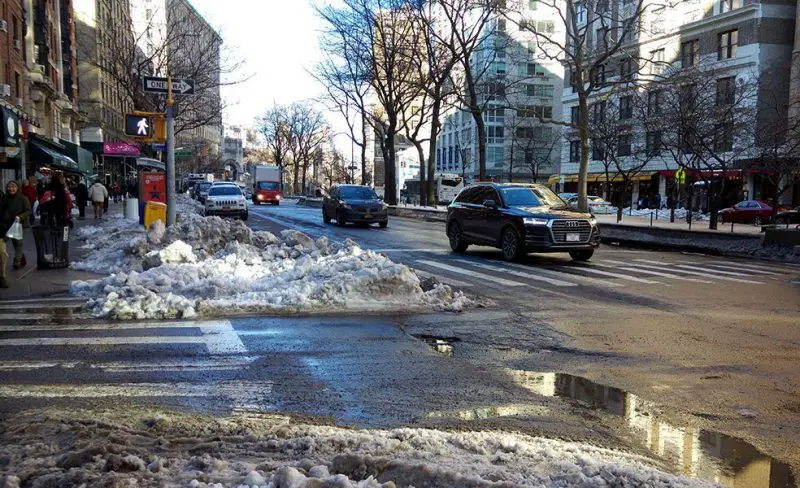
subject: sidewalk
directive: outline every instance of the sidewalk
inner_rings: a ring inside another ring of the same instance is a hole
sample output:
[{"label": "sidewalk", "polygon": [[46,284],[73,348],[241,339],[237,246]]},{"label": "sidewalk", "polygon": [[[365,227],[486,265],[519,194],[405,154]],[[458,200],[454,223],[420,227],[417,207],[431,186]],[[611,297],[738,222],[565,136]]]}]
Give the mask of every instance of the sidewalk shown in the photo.
[{"label": "sidewalk", "polygon": [[709,229],[709,220],[703,220],[693,221],[690,228],[688,223],[683,219],[676,218],[675,223],[664,220],[664,215],[669,215],[669,210],[663,211],[659,211],[659,219],[655,220],[655,210],[653,210],[653,214],[652,226],[650,217],[638,216],[634,216],[623,214],[622,219],[618,224],[616,214],[608,215],[597,215],[595,216],[601,226],[616,225],[642,227],[650,227],[659,229],[705,233],[756,236],[761,235],[761,227],[747,224],[733,224],[733,231],[731,231],[731,223],[719,223],[717,231]]},{"label": "sidewalk", "polygon": [[[102,276],[91,273],[75,271],[68,268],[48,270],[37,270],[37,253],[32,231],[29,227],[25,232],[24,247],[27,264],[26,268],[18,270],[11,269],[14,255],[13,246],[8,245],[9,258],[8,289],[0,290],[0,301],[5,300],[68,295],[70,283],[75,280],[90,280]],[[76,239],[70,238],[70,261],[76,261],[81,259],[84,253]],[[123,202],[117,203],[109,202],[109,210],[108,215],[121,215],[123,211]],[[95,220],[90,216],[85,220],[80,220],[76,217],[74,221],[75,225],[73,232],[81,227],[94,224]],[[87,216],[91,213],[91,209],[87,207]]]}]

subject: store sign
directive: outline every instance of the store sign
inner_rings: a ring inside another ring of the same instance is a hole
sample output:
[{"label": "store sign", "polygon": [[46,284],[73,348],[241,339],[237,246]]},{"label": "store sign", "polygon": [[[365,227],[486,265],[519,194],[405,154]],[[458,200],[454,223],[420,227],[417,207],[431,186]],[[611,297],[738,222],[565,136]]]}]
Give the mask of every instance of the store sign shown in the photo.
[{"label": "store sign", "polygon": [[141,153],[139,144],[133,144],[122,141],[108,141],[103,143],[103,152],[105,155],[126,156],[139,156]]},{"label": "store sign", "polygon": [[20,138],[20,122],[18,116],[10,110],[3,108],[2,111],[2,140],[3,144],[0,145],[4,146],[15,147],[19,146]]}]

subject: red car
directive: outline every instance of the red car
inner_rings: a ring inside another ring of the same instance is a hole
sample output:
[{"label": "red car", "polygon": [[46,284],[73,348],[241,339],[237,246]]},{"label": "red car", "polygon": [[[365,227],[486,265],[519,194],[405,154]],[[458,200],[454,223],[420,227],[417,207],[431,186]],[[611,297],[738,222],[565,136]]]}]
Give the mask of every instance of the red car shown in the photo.
[{"label": "red car", "polygon": [[730,222],[747,224],[760,225],[771,221],[772,215],[772,207],[763,202],[755,200],[746,200],[736,204],[732,207],[721,210],[718,215],[719,222],[726,223]]}]

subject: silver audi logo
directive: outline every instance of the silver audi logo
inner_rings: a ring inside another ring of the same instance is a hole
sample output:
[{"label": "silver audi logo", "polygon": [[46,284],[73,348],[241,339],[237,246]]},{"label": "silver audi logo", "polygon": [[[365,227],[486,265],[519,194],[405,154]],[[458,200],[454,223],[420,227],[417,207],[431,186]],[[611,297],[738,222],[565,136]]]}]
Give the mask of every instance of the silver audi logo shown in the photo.
[{"label": "silver audi logo", "polygon": [[566,224],[567,227],[577,227],[579,223],[576,221],[567,221]]}]

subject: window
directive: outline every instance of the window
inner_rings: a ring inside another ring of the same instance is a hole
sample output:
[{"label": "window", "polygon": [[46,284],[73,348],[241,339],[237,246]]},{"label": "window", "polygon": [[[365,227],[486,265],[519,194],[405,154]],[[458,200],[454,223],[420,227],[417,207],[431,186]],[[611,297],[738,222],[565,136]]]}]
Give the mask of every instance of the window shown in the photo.
[{"label": "window", "polygon": [[602,64],[596,67],[595,75],[594,79],[595,85],[601,86],[605,85],[606,81],[606,64]]},{"label": "window", "polygon": [[649,115],[659,114],[661,106],[661,92],[657,90],[648,93],[648,106],[647,111]]},{"label": "window", "polygon": [[632,139],[632,135],[628,134],[618,136],[617,153],[620,156],[627,156],[631,154]]},{"label": "window", "polygon": [[537,141],[543,142],[547,142],[552,140],[552,131],[553,131],[552,127],[542,126],[535,126],[533,129],[533,139]]},{"label": "window", "polygon": [[530,77],[535,75],[536,67],[535,63],[524,63],[519,65],[519,72],[520,76],[528,76]]},{"label": "window", "polygon": [[574,141],[570,141],[569,146],[569,162],[576,162],[580,160],[580,141],[576,140]]},{"label": "window", "polygon": [[489,100],[503,97],[505,94],[505,87],[503,83],[497,82],[488,82],[486,86],[485,92]]},{"label": "window", "polygon": [[528,3],[528,9],[531,10],[537,10],[538,8],[538,0],[529,0]]},{"label": "window", "polygon": [[506,65],[505,61],[499,60],[498,60],[494,62],[495,72],[498,75],[505,75],[506,73]]},{"label": "window", "polygon": [[718,39],[719,37],[718,58],[719,60],[735,58],[738,42],[738,30],[732,30],[719,34]]},{"label": "window", "polygon": [[506,20],[504,19],[500,19],[498,20],[497,21],[497,31],[502,32],[506,32]]},{"label": "window", "polygon": [[502,164],[504,157],[504,147],[487,147],[487,162],[495,164]]},{"label": "window", "polygon": [[570,85],[572,89],[572,92],[575,93],[577,92],[577,86],[578,82],[577,78],[577,74],[575,71],[571,71],[570,74]]},{"label": "window", "polygon": [[586,22],[587,16],[587,10],[585,4],[576,4],[575,7],[575,15],[576,23],[582,23]]},{"label": "window", "polygon": [[620,98],[619,107],[619,119],[624,120],[632,118],[633,114],[633,96],[625,96]]},{"label": "window", "polygon": [[516,137],[522,139],[533,139],[534,135],[534,132],[533,127],[519,127],[516,131]]},{"label": "window", "polygon": [[686,111],[690,111],[694,109],[696,100],[695,86],[692,84],[689,84],[681,86],[680,91],[680,96],[681,110]]},{"label": "window", "polygon": [[665,49],[661,48],[650,52],[651,66],[651,74],[657,75],[661,73],[664,67],[665,57]]},{"label": "window", "polygon": [[653,19],[650,23],[650,30],[652,34],[663,34],[665,31],[665,21],[666,7],[661,7],[653,10],[652,17]]},{"label": "window", "polygon": [[683,42],[681,45],[681,55],[682,67],[686,68],[694,66],[699,62],[699,40],[690,40],[692,41]]},{"label": "window", "polygon": [[593,115],[593,123],[601,123],[605,121],[606,103],[605,101],[595,103],[592,107]]},{"label": "window", "polygon": [[735,100],[735,77],[725,77],[717,80],[716,106],[725,106],[734,104]]},{"label": "window", "polygon": [[551,34],[555,32],[555,27],[554,22],[550,21],[538,21],[536,24],[536,32],[543,33]]},{"label": "window", "polygon": [[605,150],[603,146],[602,141],[592,140],[592,160],[596,160],[601,161],[605,159]]},{"label": "window", "polygon": [[554,93],[554,85],[542,85],[530,84],[526,86],[527,96],[541,97],[548,98],[552,98]]},{"label": "window", "polygon": [[647,156],[656,156],[660,154],[662,143],[662,135],[660,131],[652,131],[646,133],[646,152]]},{"label": "window", "polygon": [[720,14],[728,12],[732,10],[733,10],[734,5],[733,4],[733,0],[719,0],[719,12]]},{"label": "window", "polygon": [[632,59],[628,58],[621,61],[620,66],[620,79],[624,81],[624,80],[628,80],[632,79],[634,71],[634,63]]},{"label": "window", "polygon": [[724,123],[722,124],[716,124],[714,131],[714,139],[713,143],[715,152],[728,152],[733,150],[733,127],[731,123]]},{"label": "window", "polygon": [[530,29],[529,25],[528,20],[524,19],[521,19],[518,24],[519,30],[521,31],[525,31]]},{"label": "window", "polygon": [[487,126],[487,144],[502,144],[504,137],[504,126]]},{"label": "window", "polygon": [[15,72],[14,77],[15,87],[15,91],[16,97],[22,99],[23,97],[22,86],[20,82],[20,74],[17,72]]},{"label": "window", "polygon": [[622,35],[622,42],[625,43],[633,42],[637,38],[639,27],[638,17],[633,18],[624,19],[619,27],[623,30]]},{"label": "window", "polygon": [[485,113],[485,121],[488,123],[504,123],[504,108],[493,108],[491,109],[487,109]]},{"label": "window", "polygon": [[527,50],[529,55],[532,55],[536,53],[536,42],[534,41],[528,41],[527,44]]},{"label": "window", "polygon": [[580,122],[580,111],[578,106],[573,106],[575,107],[571,107],[571,114],[570,112],[571,117],[570,119],[572,124],[579,124]]}]

